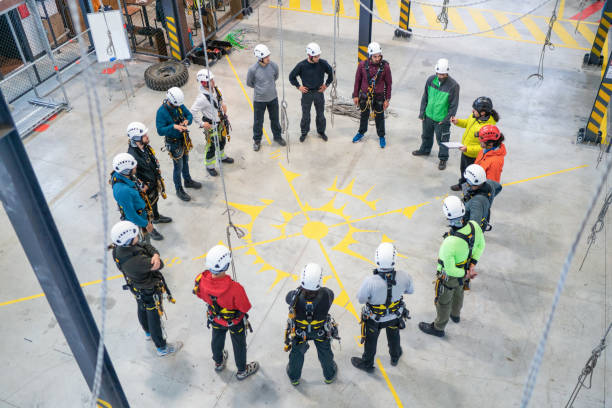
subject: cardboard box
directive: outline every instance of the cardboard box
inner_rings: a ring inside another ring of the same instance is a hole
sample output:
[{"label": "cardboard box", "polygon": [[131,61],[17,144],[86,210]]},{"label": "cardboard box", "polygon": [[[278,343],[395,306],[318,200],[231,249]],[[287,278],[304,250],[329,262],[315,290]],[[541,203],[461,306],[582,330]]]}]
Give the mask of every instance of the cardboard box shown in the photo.
[{"label": "cardboard box", "polygon": [[68,40],[68,36],[64,34],[68,31],[65,27],[62,17],[59,13],[55,13],[57,14],[50,15],[48,20],[43,17],[43,25],[45,28],[49,42],[53,49],[56,45],[56,44],[51,33],[51,28],[53,31],[53,35],[54,35],[58,45],[62,44]]}]

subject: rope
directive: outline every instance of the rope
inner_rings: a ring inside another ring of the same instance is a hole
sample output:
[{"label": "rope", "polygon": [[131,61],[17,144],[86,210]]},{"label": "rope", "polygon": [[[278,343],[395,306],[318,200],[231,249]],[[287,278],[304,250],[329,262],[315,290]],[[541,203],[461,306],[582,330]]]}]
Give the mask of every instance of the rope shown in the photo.
[{"label": "rope", "polygon": [[[224,176],[223,165],[220,153],[220,148],[218,126],[219,122],[219,120],[213,117],[212,137],[215,147],[215,152],[216,162],[219,167],[219,171],[223,190],[226,209],[228,220],[228,224],[226,228],[227,242],[231,257],[232,276],[234,280],[237,280],[233,253],[231,242],[231,238],[230,229],[233,229],[239,239],[245,236],[245,232],[233,224],[227,196],[227,191]],[[203,43],[202,47],[204,51],[205,63],[206,68],[210,74],[210,68],[206,43],[205,30],[201,30],[202,43]],[[208,81],[208,90],[211,97],[211,106],[212,104],[213,90],[211,85],[211,81]],[[201,9],[198,7],[198,14],[201,26],[203,23]]]},{"label": "rope", "polygon": [[[593,349],[592,353],[580,374],[576,385],[570,396],[565,408],[572,408],[574,403],[578,396],[578,395],[582,388],[591,389],[593,374],[599,357],[606,347],[606,339],[612,328],[612,322],[611,322],[599,344]],[[588,380],[588,384],[584,383]]]},{"label": "rope", "polygon": [[578,271],[579,272],[581,271],[585,261],[593,244],[594,244],[596,240],[597,234],[603,230],[605,224],[605,220],[606,214],[609,208],[612,203],[612,191],[610,191],[605,199],[597,219],[591,229],[591,232],[587,240],[588,246]]},{"label": "rope", "polygon": [[436,21],[442,24],[443,28],[444,32],[447,28],[449,20],[448,19],[448,6],[449,0],[443,0],[443,3],[441,11],[439,15],[437,16]]},{"label": "rope", "polygon": [[[492,0],[478,0],[480,1],[475,1],[470,3],[466,3],[455,5],[447,5],[444,7],[451,8],[456,8],[472,6],[482,4],[490,1]],[[423,2],[415,0],[411,0],[411,3],[435,7],[440,7],[440,4],[427,2]],[[445,3],[448,3],[448,0],[444,0]]]},{"label": "rope", "polygon": [[278,39],[280,47],[280,56],[281,76],[283,84],[283,100],[281,101],[280,112],[281,135],[287,139],[287,163],[289,163],[289,153],[291,149],[289,141],[289,116],[287,113],[287,109],[288,105],[285,99],[285,48],[283,44],[283,19],[282,12],[283,0],[278,0]]},{"label": "rope", "polygon": [[607,146],[605,148],[603,144],[600,144],[600,149],[597,160],[596,168],[598,168],[598,167],[602,160],[603,159],[604,153],[608,154],[610,153],[610,149],[612,145],[612,141],[608,141]]},{"label": "rope", "polygon": [[333,76],[333,80],[331,86],[330,94],[331,104],[331,124],[334,128],[334,108],[335,102],[338,97],[337,92],[337,79],[336,70],[337,66],[336,59],[336,52],[337,38],[339,34],[339,19],[340,21],[339,12],[339,0],[334,0],[334,21],[333,50],[333,62],[332,66]]},{"label": "rope", "polygon": [[[338,115],[347,116],[356,122],[360,122],[361,113],[361,109],[353,103],[353,100],[348,98],[338,97],[339,101],[332,105],[327,105],[325,109],[329,112]],[[389,108],[384,111],[385,113],[385,120],[389,117],[396,117],[399,115],[390,108]],[[373,126],[374,120],[370,118],[368,123]]]},{"label": "rope", "polygon": [[524,387],[521,408],[527,408],[532,395],[542,361],[550,329],[559,300],[564,287],[567,276],[579,242],[586,227],[586,224],[594,209],[597,200],[603,188],[612,167],[612,160],[610,160],[606,169],[601,176],[595,192],[584,216],[577,234],[574,239],[564,262],[558,283],[555,291],[550,313],[547,319],[546,323],[533,359],[531,364],[527,380]]},{"label": "rope", "polygon": [[581,0],[579,4],[578,8],[580,11],[579,16],[580,16],[576,24],[575,31],[575,35],[578,31],[579,26],[583,19],[583,13],[584,9],[586,6],[586,0]]},{"label": "rope", "polygon": [[554,45],[551,41],[552,30],[554,25],[557,20],[557,16],[556,11],[559,4],[559,0],[556,0],[549,22],[547,32],[542,48],[538,65],[538,69],[536,73],[529,75],[527,79],[536,78],[540,81],[544,81],[544,62],[545,52],[548,47],[551,51],[555,49]]}]

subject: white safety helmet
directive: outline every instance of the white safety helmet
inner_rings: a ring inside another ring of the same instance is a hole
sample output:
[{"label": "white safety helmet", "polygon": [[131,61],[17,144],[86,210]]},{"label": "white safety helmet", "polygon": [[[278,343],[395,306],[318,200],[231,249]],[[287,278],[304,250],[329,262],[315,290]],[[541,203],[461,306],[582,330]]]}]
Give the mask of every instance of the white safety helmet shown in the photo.
[{"label": "white safety helmet", "polygon": [[111,232],[111,239],[114,244],[120,246],[129,246],[134,238],[138,236],[138,227],[133,223],[129,221],[124,220],[117,223],[112,227]]},{"label": "white safety helmet", "polygon": [[449,62],[446,58],[442,58],[437,61],[437,63],[435,67],[435,72],[438,74],[448,74],[449,72]]},{"label": "white safety helmet", "polygon": [[128,125],[127,130],[127,135],[130,139],[130,143],[132,146],[136,146],[135,142],[140,142],[143,136],[147,134],[148,130],[144,124],[140,122],[133,122]]},{"label": "white safety helmet", "polygon": [[304,268],[301,274],[300,282],[303,289],[314,291],[321,289],[322,279],[322,270],[321,266],[315,263],[308,263]]},{"label": "white safety helmet", "polygon": [[379,43],[375,42],[371,42],[368,46],[368,56],[371,57],[376,54],[380,54],[382,53],[382,49]]},{"label": "white safety helmet", "polygon": [[253,53],[254,51],[254,56],[259,59],[262,59],[270,55],[271,53],[269,49],[266,45],[262,44],[259,44],[254,47]]},{"label": "white safety helmet", "polygon": [[167,90],[166,99],[174,106],[181,106],[184,102],[184,94],[180,88],[176,87],[173,87]]},{"label": "white safety helmet", "polygon": [[306,54],[309,56],[313,57],[321,54],[321,49],[319,45],[317,43],[311,42],[306,47]]},{"label": "white safety helmet", "polygon": [[382,242],[378,247],[375,254],[375,262],[378,268],[376,269],[383,271],[394,270],[397,252],[394,245],[388,242]]},{"label": "white safety helmet", "polygon": [[222,245],[216,245],[207,252],[206,259],[206,267],[214,274],[218,274],[225,271],[229,268],[231,261],[231,254],[228,248]]},{"label": "white safety helmet", "polygon": [[127,153],[118,153],[113,159],[112,166],[115,171],[124,174],[129,174],[132,169],[136,167],[137,163],[135,159],[131,154]]},{"label": "white safety helmet", "polygon": [[197,78],[198,82],[208,82],[213,79],[214,79],[214,76],[211,71],[210,71],[206,69],[201,69],[197,74]]},{"label": "white safety helmet", "polygon": [[477,186],[481,185],[485,182],[487,178],[486,176],[486,172],[483,167],[477,164],[470,164],[466,169],[464,173],[465,178],[470,185]]},{"label": "white safety helmet", "polygon": [[465,215],[465,207],[463,203],[459,197],[455,196],[450,196],[444,199],[442,208],[444,216],[449,220],[459,219]]}]

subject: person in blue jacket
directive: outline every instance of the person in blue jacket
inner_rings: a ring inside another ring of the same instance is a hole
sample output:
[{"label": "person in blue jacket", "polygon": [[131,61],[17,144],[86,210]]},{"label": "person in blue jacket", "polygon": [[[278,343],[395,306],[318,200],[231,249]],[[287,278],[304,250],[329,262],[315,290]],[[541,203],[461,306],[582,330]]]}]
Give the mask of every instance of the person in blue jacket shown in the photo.
[{"label": "person in blue jacket", "polygon": [[166,98],[158,109],[156,116],[156,126],[158,134],[165,137],[165,141],[166,147],[174,163],[173,178],[177,196],[184,201],[190,201],[191,198],[185,191],[182,184],[181,173],[184,180],[184,187],[189,188],[200,189],[202,184],[193,180],[190,175],[188,162],[189,152],[193,146],[189,136],[188,125],[192,124],[193,117],[191,113],[184,105],[184,95],[180,88],[174,87],[167,91]]},{"label": "person in blue jacket", "polygon": [[134,177],[137,163],[134,157],[128,153],[120,153],[114,157],[112,165],[113,169],[110,182],[113,190],[113,195],[116,201],[121,215],[121,219],[129,221],[140,227],[144,234],[146,239],[148,234],[154,231],[151,221],[152,215],[146,203],[141,196]]}]

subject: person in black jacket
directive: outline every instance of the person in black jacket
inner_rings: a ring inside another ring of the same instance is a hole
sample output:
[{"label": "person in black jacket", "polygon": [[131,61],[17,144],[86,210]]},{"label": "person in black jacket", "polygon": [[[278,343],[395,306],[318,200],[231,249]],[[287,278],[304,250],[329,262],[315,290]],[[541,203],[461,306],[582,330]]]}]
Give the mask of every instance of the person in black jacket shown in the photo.
[{"label": "person in black jacket", "polygon": [[308,341],[313,341],[317,349],[318,357],[322,367],[325,383],[330,384],[336,380],[338,368],[333,359],[333,353],[331,349],[331,338],[338,338],[336,324],[329,314],[329,310],[334,300],[334,294],[330,289],[322,286],[322,270],[320,266],[309,262],[301,273],[301,286],[297,289],[289,292],[286,296],[286,302],[290,305],[289,314],[290,318],[286,332],[285,345],[285,350],[290,350],[289,361],[286,370],[291,382],[295,386],[299,385],[305,354],[309,347]]},{"label": "person in black jacket", "polygon": [[[153,214],[152,224],[172,222],[172,218],[161,215],[158,210],[158,206],[159,196],[162,195],[165,199],[165,185],[161,175],[161,171],[159,163],[152,148],[149,146],[148,130],[145,125],[139,122],[133,122],[128,125],[127,133],[129,141],[128,153],[132,155],[137,162],[136,175],[147,198]],[[151,238],[155,240],[162,240],[163,236],[155,228],[151,233]]]},{"label": "person in black jacket", "polygon": [[[328,86],[333,82],[334,76],[333,70],[329,63],[325,60],[320,58],[321,50],[318,44],[314,43],[309,43],[306,48],[307,59],[303,60],[296,65],[289,75],[290,83],[298,89],[302,94],[301,102],[302,110],[302,116],[300,124],[301,131],[300,142],[304,141],[310,129],[310,113],[313,102],[314,102],[316,113],[316,124],[318,135],[325,141],[329,140],[325,133],[326,125],[326,120],[324,114],[324,105],[325,107],[324,93]],[[298,83],[297,76],[299,76],[303,84]],[[325,74],[327,74],[327,78],[324,83]]]},{"label": "person in black jacket", "polygon": [[169,300],[174,301],[166,285],[161,271],[163,264],[158,251],[150,244],[139,242],[139,228],[130,221],[121,221],[114,225],[111,231],[111,237],[113,244],[108,248],[112,250],[113,258],[118,268],[124,276],[126,281],[125,290],[129,289],[134,295],[137,301],[138,309],[138,319],[145,333],[146,340],[153,340],[157,350],[157,355],[161,357],[177,352],[182,346],[182,342],[167,343],[163,335],[160,317],[163,313],[162,296],[165,291]]}]

